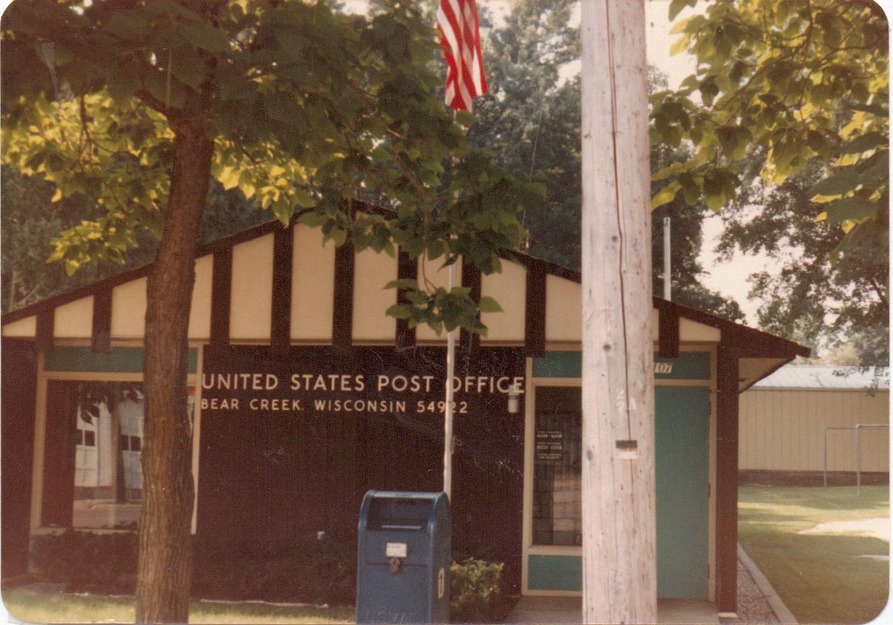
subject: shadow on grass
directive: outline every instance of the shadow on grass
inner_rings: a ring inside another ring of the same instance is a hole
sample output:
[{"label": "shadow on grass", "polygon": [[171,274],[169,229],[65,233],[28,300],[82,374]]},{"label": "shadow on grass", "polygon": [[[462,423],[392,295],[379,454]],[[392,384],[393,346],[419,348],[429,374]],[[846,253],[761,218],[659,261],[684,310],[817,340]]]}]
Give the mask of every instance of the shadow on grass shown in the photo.
[{"label": "shadow on grass", "polygon": [[877,487],[864,499],[856,498],[853,489],[795,488],[783,487],[742,489],[739,522],[739,541],[769,580],[785,604],[801,623],[865,623],[876,617],[888,602],[889,561],[880,557],[889,556],[889,544],[879,538],[837,533],[803,533],[822,523],[888,517],[888,488]]}]

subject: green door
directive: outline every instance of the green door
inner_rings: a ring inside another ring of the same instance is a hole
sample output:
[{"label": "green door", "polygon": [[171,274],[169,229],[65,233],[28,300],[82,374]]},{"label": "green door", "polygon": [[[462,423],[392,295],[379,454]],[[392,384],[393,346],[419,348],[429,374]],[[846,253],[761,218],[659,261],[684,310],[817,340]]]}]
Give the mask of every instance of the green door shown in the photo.
[{"label": "green door", "polygon": [[708,599],[709,477],[709,425],[710,395],[708,387],[655,387],[656,418],[655,427],[657,544],[658,597],[703,600]]}]

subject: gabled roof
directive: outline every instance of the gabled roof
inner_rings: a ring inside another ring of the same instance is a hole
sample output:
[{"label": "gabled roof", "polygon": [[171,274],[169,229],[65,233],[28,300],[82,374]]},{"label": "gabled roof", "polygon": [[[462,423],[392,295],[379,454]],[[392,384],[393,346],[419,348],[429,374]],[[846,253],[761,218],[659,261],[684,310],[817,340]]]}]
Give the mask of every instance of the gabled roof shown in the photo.
[{"label": "gabled roof", "polygon": [[786,365],[755,384],[755,388],[761,389],[796,390],[889,390],[890,386],[889,367],[868,367],[821,365]]},{"label": "gabled roof", "polygon": [[[323,246],[321,234],[302,225],[286,227],[274,220],[200,247],[196,256],[197,276],[190,327],[190,340],[197,342],[241,342],[277,344],[384,344],[417,340],[416,333],[383,313],[395,300],[396,292],[381,289],[386,282],[397,277],[414,277],[420,262],[402,255],[396,259],[368,252],[355,253],[348,247]],[[462,284],[500,301],[507,313],[482,319],[492,330],[482,343],[525,346],[529,355],[540,355],[547,349],[579,349],[582,336],[581,273],[519,252],[507,251],[502,274],[484,277],[472,267],[463,268]],[[107,350],[114,340],[141,340],[145,305],[145,280],[152,265],[129,271],[2,315],[3,336],[36,340],[39,349],[46,351],[58,340],[90,340],[97,351]],[[653,297],[659,355],[673,357],[682,341],[721,344],[739,358],[739,391],[799,356],[809,356],[809,349],[792,342],[700,311]],[[425,328],[417,328],[419,342],[436,342],[442,339]],[[437,270],[429,267],[427,277],[438,281]]]}]

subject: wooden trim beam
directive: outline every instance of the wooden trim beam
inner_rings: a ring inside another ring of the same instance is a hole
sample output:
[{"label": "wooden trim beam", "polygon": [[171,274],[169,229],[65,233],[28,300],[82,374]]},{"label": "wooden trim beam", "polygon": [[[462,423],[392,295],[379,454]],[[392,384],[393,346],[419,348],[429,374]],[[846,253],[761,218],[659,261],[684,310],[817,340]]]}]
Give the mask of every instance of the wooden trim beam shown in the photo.
[{"label": "wooden trim beam", "polygon": [[333,330],[332,341],[335,348],[341,350],[349,350],[352,346],[352,333],[354,306],[355,254],[354,247],[348,243],[336,248],[335,259],[335,279],[333,317]]},{"label": "wooden trim beam", "polygon": [[112,304],[112,289],[106,289],[95,293],[93,300],[92,328],[91,337],[91,350],[94,352],[107,352],[111,351],[111,326]]},{"label": "wooden trim beam", "polygon": [[294,237],[293,225],[274,230],[272,306],[271,311],[271,350],[274,355],[281,355],[287,353],[291,342],[292,284],[293,244]]},{"label": "wooden trim beam", "polygon": [[211,322],[210,327],[210,344],[212,348],[221,349],[229,346],[230,338],[230,327],[232,280],[232,247],[222,247],[215,252],[213,257]]},{"label": "wooden trim beam", "polygon": [[541,357],[545,355],[546,339],[546,272],[544,263],[533,260],[527,265],[525,320],[525,349],[527,357]]},{"label": "wooden trim beam", "polygon": [[52,351],[54,347],[54,327],[55,309],[50,309],[39,312],[36,317],[36,329],[35,346],[37,351],[43,353],[47,353]]},{"label": "wooden trim beam", "polygon": [[[416,346],[417,337],[416,332],[416,328],[410,328],[407,319],[396,319],[396,328],[395,344],[398,349]],[[398,254],[398,280],[409,279],[416,280],[418,276],[418,259],[401,251]],[[408,303],[404,293],[398,290],[396,299],[398,304],[404,304]]]},{"label": "wooden trim beam", "polygon": [[[463,261],[462,266],[461,282],[462,286],[470,289],[470,296],[475,302],[479,302],[482,294],[482,275],[480,270],[472,264]],[[460,332],[460,338],[459,342],[460,348],[470,355],[476,353],[480,346],[480,335],[463,329]],[[480,314],[477,319],[480,320]]]},{"label": "wooden trim beam", "polygon": [[716,597],[718,611],[722,613],[735,613],[737,609],[738,473],[739,417],[738,391],[739,357],[735,342],[724,332],[717,351],[717,396],[716,503]]},{"label": "wooden trim beam", "polygon": [[659,309],[658,355],[662,358],[675,358],[679,356],[680,350],[680,316],[666,306]]}]

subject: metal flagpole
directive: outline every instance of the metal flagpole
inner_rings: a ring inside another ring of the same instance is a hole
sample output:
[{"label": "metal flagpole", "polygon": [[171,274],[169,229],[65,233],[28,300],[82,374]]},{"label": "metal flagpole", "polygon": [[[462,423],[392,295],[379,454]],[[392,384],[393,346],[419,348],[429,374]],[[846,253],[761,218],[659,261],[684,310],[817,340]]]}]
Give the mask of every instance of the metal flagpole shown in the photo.
[{"label": "metal flagpole", "polygon": [[[483,67],[480,40],[478,11],[475,0],[440,0],[435,23],[441,35],[440,41],[448,68],[444,91],[446,104],[455,110],[471,110],[474,97],[487,93],[488,89]],[[455,369],[455,329],[447,335],[447,362],[444,417],[444,492],[451,500],[452,482],[453,428],[453,381]],[[451,292],[456,283],[456,259],[449,267],[448,287]]]},{"label": "metal flagpole", "polygon": [[670,302],[671,298],[671,218],[666,215],[663,219],[663,268],[664,272],[663,281],[663,298]]},{"label": "metal flagpole", "polygon": [[[444,412],[444,446],[443,469],[443,491],[451,501],[452,485],[453,426],[454,416],[454,390],[453,383],[455,372],[455,330],[448,332],[447,341],[446,374],[445,407]],[[448,290],[452,291],[455,284],[456,274],[456,264],[454,261],[449,268]]]}]

